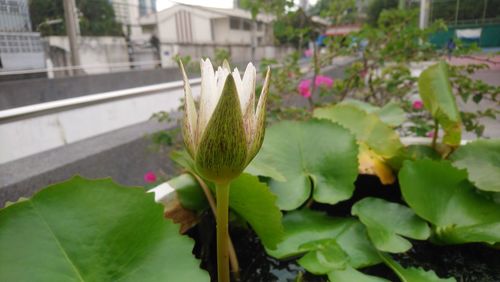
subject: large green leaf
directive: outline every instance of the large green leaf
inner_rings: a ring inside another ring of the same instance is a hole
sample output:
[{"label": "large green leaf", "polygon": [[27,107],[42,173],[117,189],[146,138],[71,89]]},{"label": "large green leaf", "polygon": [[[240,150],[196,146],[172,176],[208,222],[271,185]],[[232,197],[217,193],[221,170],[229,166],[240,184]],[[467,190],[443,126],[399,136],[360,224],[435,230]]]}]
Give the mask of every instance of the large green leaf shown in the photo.
[{"label": "large green leaf", "polygon": [[441,62],[431,66],[422,72],[418,80],[419,89],[419,93],[423,101],[424,105],[431,113],[434,118],[438,120],[439,124],[443,127],[445,134],[443,137],[443,143],[452,146],[456,147],[460,145],[461,137],[461,121],[455,98],[450,84],[446,62]]},{"label": "large green leaf", "polygon": [[[335,249],[335,254],[329,253],[328,248],[334,245],[338,245],[349,258],[349,265],[355,268],[360,268],[379,263],[381,261],[376,251],[370,243],[366,235],[366,231],[363,225],[353,218],[333,218],[319,212],[304,209],[290,212],[283,217],[283,224],[285,228],[285,237],[276,250],[266,250],[268,254],[279,259],[286,258],[305,253],[309,250],[314,251],[324,257],[329,257],[331,270],[338,261],[335,261],[336,258],[341,260],[342,256]],[[320,269],[325,270],[328,266],[328,262],[323,264],[314,266],[310,269]],[[327,242],[332,239],[335,242]]]},{"label": "large green leaf", "polygon": [[365,274],[349,266],[344,269],[340,270],[335,270],[328,273],[328,277],[330,281],[339,282],[388,282],[388,280],[381,278],[368,275]]},{"label": "large green leaf", "polygon": [[272,166],[268,164],[266,164],[262,162],[259,163],[255,162],[251,162],[247,167],[244,172],[254,175],[259,176],[263,176],[267,177],[272,178],[277,181],[286,181],[286,178]]},{"label": "large green leaf", "polygon": [[402,108],[400,107],[398,103],[394,102],[391,101],[375,112],[380,118],[382,121],[391,126],[395,127],[401,125],[406,119],[406,114]]},{"label": "large green leaf", "polygon": [[313,211],[306,209],[288,212],[283,218],[283,224],[285,231],[284,240],[279,244],[277,249],[273,250],[266,250],[268,254],[276,258],[281,259],[291,257],[306,252],[300,248],[303,244],[323,239],[330,239],[336,237],[345,227],[349,225],[351,221],[348,219],[331,218],[322,213]]},{"label": "large green leaf", "polygon": [[401,282],[456,282],[455,278],[446,278],[444,279],[437,276],[435,272],[431,270],[427,271],[421,268],[416,268],[412,267],[408,268],[404,268],[390,257],[389,255],[380,253],[380,255],[385,264],[393,270],[398,276],[401,280]]},{"label": "large green leaf", "polygon": [[379,117],[381,121],[393,127],[401,125],[406,119],[406,115],[403,109],[396,103],[391,101],[385,105],[381,108],[358,100],[345,100],[339,104],[346,105],[352,105],[368,113],[374,113]]},{"label": "large green leaf", "polygon": [[314,274],[318,274],[319,275],[328,273],[333,269],[342,269],[346,267],[348,263],[349,257],[334,239],[325,239],[307,243],[300,246],[300,250],[309,251],[303,257],[298,260],[298,263],[308,271]]},{"label": "large green leaf", "polygon": [[459,148],[452,154],[450,158],[453,162],[454,167],[464,168],[468,171],[469,180],[475,184],[478,189],[487,191],[500,192],[500,139],[494,140],[478,140],[467,144]]},{"label": "large green leaf", "polygon": [[366,227],[370,238],[375,247],[379,250],[387,252],[396,253],[405,252],[409,250],[412,246],[410,242],[401,236],[422,240],[427,239],[430,235],[430,230],[426,222],[416,216],[412,210],[405,206],[395,203],[391,203],[381,199],[368,197],[356,203],[352,208],[352,214],[358,216],[360,220]]},{"label": "large green leaf", "polygon": [[376,114],[372,113],[368,113],[352,105],[340,105],[342,104],[322,108],[314,109],[314,117],[318,118],[327,119],[337,123],[349,129],[356,137],[358,141],[367,144],[372,150],[383,158],[388,159],[396,155],[399,149],[403,147],[398,134],[388,125],[382,122]]},{"label": "large green leaf", "polygon": [[277,245],[283,239],[284,233],[282,222],[282,213],[276,204],[277,196],[270,192],[269,188],[266,184],[259,182],[257,177],[244,173],[231,183],[230,194],[230,208],[236,212],[250,224],[261,240],[266,248],[274,249]]},{"label": "large green leaf", "polygon": [[[231,183],[229,201],[230,209],[238,213],[241,217],[247,221],[267,248],[275,248],[282,238],[284,233],[283,226],[281,222],[282,216],[280,209],[276,206],[276,195],[272,194],[266,184],[259,182],[258,177],[243,173]],[[190,174],[183,174],[168,181],[169,185],[176,190],[179,199],[183,207],[198,211],[208,207],[203,191],[198,182]],[[213,185],[209,184],[213,189]]]},{"label": "large green leaf", "polygon": [[178,227],[163,217],[163,207],[155,203],[153,194],[148,194],[141,188],[130,188],[121,186],[108,179],[92,180],[75,177],[68,181],[53,185],[41,191],[30,199],[12,205],[0,211],[0,281],[189,281],[209,281],[209,275],[199,268],[199,263],[191,253],[194,242],[189,238],[178,234]]},{"label": "large green leaf", "polygon": [[399,178],[403,197],[416,214],[432,223],[440,240],[447,243],[484,242],[491,243],[500,242],[500,205],[483,195],[479,194],[468,180],[466,171],[455,168],[447,161],[418,160],[405,162],[399,174]]},{"label": "large green leaf", "polygon": [[285,177],[286,181],[278,181],[272,178],[269,183],[272,190],[278,197],[278,206],[284,210],[292,210],[303,204],[310,196],[313,189],[313,198],[319,202],[333,204],[350,198],[354,189],[354,182],[357,176],[358,163],[357,159],[358,149],[354,137],[349,131],[336,124],[326,121],[313,120],[306,122],[282,122],[274,125],[267,130],[263,146],[260,152],[254,160],[253,166],[261,165],[274,167],[279,173]]}]

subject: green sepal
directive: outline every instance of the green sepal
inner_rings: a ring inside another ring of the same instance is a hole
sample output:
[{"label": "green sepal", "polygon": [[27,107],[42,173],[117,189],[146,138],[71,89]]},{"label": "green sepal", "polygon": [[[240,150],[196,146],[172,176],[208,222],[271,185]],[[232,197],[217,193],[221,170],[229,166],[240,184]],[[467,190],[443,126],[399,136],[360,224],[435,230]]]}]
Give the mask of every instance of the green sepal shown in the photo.
[{"label": "green sepal", "polygon": [[233,76],[229,75],[226,80],[221,96],[204,132],[199,144],[195,159],[196,167],[199,173],[204,177],[212,181],[220,183],[229,181],[235,178],[242,173],[246,165],[247,157],[247,146],[245,132],[240,104],[236,87]]}]

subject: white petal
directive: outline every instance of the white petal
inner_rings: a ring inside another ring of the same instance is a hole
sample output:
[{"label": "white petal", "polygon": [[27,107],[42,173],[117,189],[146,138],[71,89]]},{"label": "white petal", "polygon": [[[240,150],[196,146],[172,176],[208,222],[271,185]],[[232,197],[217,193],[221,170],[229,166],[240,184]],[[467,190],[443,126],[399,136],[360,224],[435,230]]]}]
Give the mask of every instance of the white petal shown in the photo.
[{"label": "white petal", "polygon": [[184,83],[185,100],[184,105],[184,116],[183,131],[184,139],[187,144],[190,154],[194,155],[197,142],[196,132],[197,122],[197,113],[191,89],[182,61],[179,61]]},{"label": "white petal", "polygon": [[216,106],[222,93],[223,88],[227,77],[228,76],[230,71],[226,68],[223,68],[219,67],[215,75],[217,81],[217,85],[216,98],[215,96],[216,102],[213,110],[215,110],[215,106]]},{"label": "white petal", "polygon": [[263,118],[261,117],[263,116],[265,117],[265,112],[262,116],[262,111],[265,111],[265,107],[269,90],[270,78],[271,72],[269,67],[268,66],[265,81],[263,85],[263,86],[256,110],[255,116],[255,120],[256,124],[260,122],[262,122],[258,120]]},{"label": "white petal", "polygon": [[[237,90],[238,93],[240,93],[243,91],[243,86],[240,74],[238,68],[235,68],[233,72],[232,73],[235,83]],[[237,94],[239,95],[241,94]],[[240,101],[241,103],[241,100]]]},{"label": "white petal", "polygon": [[253,123],[251,127],[252,127],[251,141],[248,145],[248,155],[249,159],[246,161],[250,162],[260,148],[262,144],[264,136],[264,132],[266,111],[266,105],[267,97],[269,92],[270,74],[270,69],[268,66],[265,80],[259,100],[256,110],[255,115],[252,119]]},{"label": "white petal", "polygon": [[248,107],[251,107],[251,112],[254,112],[255,91],[256,75],[256,70],[252,63],[249,63],[246,68],[242,81],[242,89],[241,91],[238,89],[239,96],[241,105],[242,113],[246,112]]},{"label": "white petal", "polygon": [[218,100],[214,101],[217,91],[215,75],[213,67],[209,59],[200,61],[201,75],[201,89],[200,106],[198,118],[197,135],[200,139],[214,109]]}]

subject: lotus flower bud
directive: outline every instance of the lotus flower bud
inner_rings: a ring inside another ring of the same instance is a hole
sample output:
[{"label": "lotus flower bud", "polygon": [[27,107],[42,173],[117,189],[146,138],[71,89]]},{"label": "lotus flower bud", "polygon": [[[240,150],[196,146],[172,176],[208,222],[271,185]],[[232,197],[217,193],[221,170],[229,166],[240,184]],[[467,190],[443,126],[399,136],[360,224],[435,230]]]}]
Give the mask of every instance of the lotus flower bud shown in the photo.
[{"label": "lotus flower bud", "polygon": [[256,70],[252,63],[248,64],[242,79],[237,68],[231,71],[226,60],[215,72],[209,59],[200,61],[201,73],[201,93],[199,109],[196,108],[189,83],[182,62],[180,64],[183,76],[185,97],[183,129],[183,138],[188,151],[195,161],[197,171],[202,176],[217,183],[222,183],[230,181],[240,175],[259,150],[263,141],[265,126],[265,106],[268,93],[270,77],[270,69],[268,68],[263,88],[256,108],[255,105],[255,94]]}]

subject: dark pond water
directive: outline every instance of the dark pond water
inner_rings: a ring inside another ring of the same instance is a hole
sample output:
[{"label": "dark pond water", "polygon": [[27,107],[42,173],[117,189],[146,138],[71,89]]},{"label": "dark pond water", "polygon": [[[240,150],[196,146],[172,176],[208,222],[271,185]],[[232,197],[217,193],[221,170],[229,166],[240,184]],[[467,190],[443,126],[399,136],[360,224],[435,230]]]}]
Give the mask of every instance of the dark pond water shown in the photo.
[{"label": "dark pond water", "polygon": [[[405,267],[411,266],[434,270],[441,277],[455,277],[458,282],[500,282],[500,250],[490,248],[482,244],[468,244],[456,246],[441,246],[433,244],[428,241],[420,241],[412,240],[413,248],[405,254],[393,255],[393,258]],[[265,251],[254,231],[234,223],[229,230],[237,253],[240,265],[240,281],[245,282],[289,282],[296,281],[297,277],[301,276],[304,282],[315,282],[328,281],[327,276],[317,276],[309,274],[293,259],[285,261],[280,261],[266,255]],[[349,216],[352,204],[365,197],[370,196],[379,197],[395,202],[402,202],[398,185],[382,186],[376,177],[366,176],[360,176],[356,182],[356,191],[351,199],[334,206],[317,204],[313,204],[311,208],[317,210],[324,211],[333,216]],[[193,253],[202,260],[201,267],[209,271],[212,281],[216,281],[216,261],[215,222],[214,217],[207,211],[199,224],[189,231],[189,235],[194,238],[196,242]],[[391,281],[400,281],[393,272],[383,264],[362,269],[364,273],[386,278]]]}]

